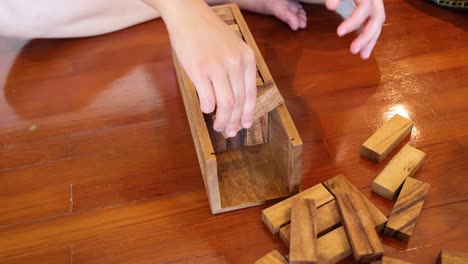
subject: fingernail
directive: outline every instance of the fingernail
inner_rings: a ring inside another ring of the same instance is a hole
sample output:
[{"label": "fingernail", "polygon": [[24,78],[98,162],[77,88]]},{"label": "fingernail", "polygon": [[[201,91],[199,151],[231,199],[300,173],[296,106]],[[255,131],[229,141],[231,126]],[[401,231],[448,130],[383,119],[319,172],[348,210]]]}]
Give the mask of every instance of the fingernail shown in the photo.
[{"label": "fingernail", "polygon": [[370,52],[366,52],[363,57],[365,58],[363,59],[368,59],[370,56]]},{"label": "fingernail", "polygon": [[229,137],[235,137],[237,133],[236,132],[235,130],[229,130],[227,134]]},{"label": "fingernail", "polygon": [[340,28],[339,28],[337,32],[338,36],[341,37],[344,35],[345,35],[346,31],[344,29]]},{"label": "fingernail", "polygon": [[248,121],[250,122],[245,122],[243,123],[243,127],[247,129],[251,127],[252,123],[253,122]]},{"label": "fingernail", "polygon": [[214,130],[218,132],[222,132],[221,128],[217,127],[214,127]]}]

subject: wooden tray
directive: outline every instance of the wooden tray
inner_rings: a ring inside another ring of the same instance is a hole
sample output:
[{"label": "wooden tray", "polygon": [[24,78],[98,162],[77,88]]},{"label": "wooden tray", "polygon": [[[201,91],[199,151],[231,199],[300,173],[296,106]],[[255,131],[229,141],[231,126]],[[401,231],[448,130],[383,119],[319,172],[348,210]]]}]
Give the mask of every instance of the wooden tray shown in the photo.
[{"label": "wooden tray", "polygon": [[[196,89],[173,53],[174,63],[181,92],[205,185],[212,213],[215,214],[261,204],[269,200],[285,197],[298,192],[301,176],[302,150],[302,141],[285,105],[280,105],[268,114],[268,139],[267,143],[251,146],[246,146],[215,153],[209,133],[213,133],[212,127],[208,126],[199,105]],[[224,5],[212,7],[214,11],[236,31],[240,31],[240,35],[256,54],[258,73],[257,83],[258,87],[265,83],[272,83],[276,86],[239,9],[235,4]]]}]

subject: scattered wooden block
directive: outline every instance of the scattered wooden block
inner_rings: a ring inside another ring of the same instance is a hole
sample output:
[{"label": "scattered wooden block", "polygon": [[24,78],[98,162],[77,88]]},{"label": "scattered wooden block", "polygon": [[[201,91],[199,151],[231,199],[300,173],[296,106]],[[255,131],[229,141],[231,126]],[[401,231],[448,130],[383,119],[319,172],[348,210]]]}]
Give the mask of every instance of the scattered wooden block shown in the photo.
[{"label": "scattered wooden block", "polygon": [[369,159],[373,161],[380,162],[387,156],[389,152],[405,138],[411,131],[413,126],[413,122],[399,115],[395,115],[389,120],[370,137],[363,145],[361,150],[361,154]]},{"label": "scattered wooden block", "polygon": [[425,197],[430,187],[430,185],[421,181],[408,177],[405,182],[391,213],[385,229],[384,235],[393,236],[405,241],[408,241],[416,224],[416,220],[422,209]]},{"label": "scattered wooden block", "polygon": [[252,146],[267,143],[268,141],[268,122],[269,118],[267,113],[264,116],[260,118],[253,122],[251,127],[250,128],[245,130],[245,134],[243,140],[243,145],[246,146]]},{"label": "scattered wooden block", "polygon": [[291,209],[292,199],[297,198],[303,198],[314,199],[316,206],[320,206],[334,199],[333,197],[327,189],[321,184],[318,184],[310,188],[278,203],[262,211],[262,219],[265,224],[274,235],[278,234],[280,228],[291,221]]},{"label": "scattered wooden block", "polygon": [[349,243],[344,227],[340,227],[318,238],[317,245],[318,259],[318,263],[327,263],[331,264],[336,263],[346,258],[352,254],[352,250]]},{"label": "scattered wooden block", "polygon": [[311,264],[317,262],[317,225],[316,227],[317,209],[313,199],[295,198],[292,200],[291,213],[291,241],[289,261],[292,264]]},{"label": "scattered wooden block", "polygon": [[407,144],[398,152],[372,183],[372,190],[388,200],[393,200],[396,194],[399,190],[407,177],[411,177],[423,164],[426,154],[418,149],[412,147]]},{"label": "scattered wooden block", "polygon": [[339,208],[342,219],[343,225],[344,226],[351,246],[353,250],[353,254],[356,261],[365,263],[377,260],[381,258],[383,254],[383,249],[379,238],[375,229],[375,224],[367,206],[361,194],[353,191],[348,193],[338,193],[335,198]]},{"label": "scattered wooden block", "polygon": [[380,232],[384,227],[387,221],[387,217],[368,200],[348,179],[341,174],[326,181],[324,184],[331,193],[336,196],[337,194],[342,193],[356,192],[360,194],[363,198],[376,225],[377,232]]},{"label": "scattered wooden block", "polygon": [[[341,218],[337,209],[335,201],[331,201],[324,205],[323,205],[317,209],[316,226],[317,224],[317,237],[320,237],[325,234],[329,232],[337,227],[341,225]],[[279,234],[280,238],[283,242],[289,249],[290,237],[290,229],[291,225],[288,224],[280,228]]]},{"label": "scattered wooden block", "polygon": [[382,259],[382,264],[410,264],[412,263],[408,262],[392,258],[385,256]]},{"label": "scattered wooden block", "polygon": [[284,257],[276,250],[274,250],[272,251],[255,262],[255,264],[288,264],[288,263]]},{"label": "scattered wooden block", "polygon": [[439,264],[464,264],[468,263],[468,253],[466,253],[451,251],[443,249],[440,254],[438,261]]}]

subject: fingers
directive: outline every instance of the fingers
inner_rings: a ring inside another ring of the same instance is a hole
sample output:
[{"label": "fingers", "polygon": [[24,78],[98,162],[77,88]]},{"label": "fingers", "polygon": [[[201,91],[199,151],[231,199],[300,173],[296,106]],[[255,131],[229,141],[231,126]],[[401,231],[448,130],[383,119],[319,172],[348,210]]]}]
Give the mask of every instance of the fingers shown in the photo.
[{"label": "fingers", "polygon": [[350,32],[354,31],[360,28],[361,24],[362,25],[369,15],[371,5],[369,1],[363,1],[361,4],[357,5],[357,6],[353,12],[350,17],[340,24],[337,30],[337,33],[340,37],[345,35]]},{"label": "fingers", "polygon": [[291,1],[286,6],[278,5],[273,12],[276,17],[289,25],[292,30],[297,30],[300,28],[305,28],[307,23],[306,13],[302,6],[299,2],[295,1]]},{"label": "fingers", "polygon": [[217,132],[223,132],[227,124],[230,120],[232,111],[234,106],[234,99],[231,87],[227,73],[220,67],[215,67],[211,72],[210,77],[212,84],[214,88],[214,94],[217,102],[216,117],[213,127]]},{"label": "fingers", "polygon": [[338,6],[340,2],[340,0],[327,0],[325,1],[326,7],[330,10],[335,10]]},{"label": "fingers", "polygon": [[369,58],[372,51],[380,35],[381,31],[380,28],[379,30],[371,40],[365,45],[361,51],[361,58],[363,59],[367,59]]},{"label": "fingers", "polygon": [[275,15],[278,18],[289,25],[291,29],[295,31],[295,30],[299,29],[300,25],[300,22],[298,17],[297,14],[288,8],[282,8],[276,12]]},{"label": "fingers", "polygon": [[297,14],[299,18],[300,24],[300,28],[304,29],[307,25],[307,16],[305,11],[303,7],[299,4],[300,5],[299,12],[298,10]]},{"label": "fingers", "polygon": [[[202,77],[194,80],[194,83],[196,88],[200,103],[200,107],[203,113],[204,113],[208,114],[213,112],[215,108],[215,97],[212,84],[211,83],[207,75],[206,77]],[[199,74],[195,76],[203,76]]]},{"label": "fingers", "polygon": [[362,26],[362,29],[357,38],[352,43],[350,49],[351,53],[356,54],[360,53],[361,57],[364,59],[368,59],[380,35],[383,24],[385,20],[385,13],[382,0],[359,0],[355,9],[349,18],[342,23],[340,25],[337,30],[337,35],[342,36],[358,29]]},{"label": "fingers", "polygon": [[253,51],[247,55],[245,59],[246,64],[245,73],[245,100],[241,120],[242,126],[245,128],[250,128],[253,122],[255,111],[257,91],[256,82],[256,70],[257,72],[255,56]]},{"label": "fingers", "polygon": [[243,64],[241,60],[236,59],[228,62],[229,76],[234,102],[232,112],[229,121],[226,125],[225,130],[225,134],[229,137],[234,137],[237,133],[240,128],[241,117],[243,112],[245,97],[244,73]]}]

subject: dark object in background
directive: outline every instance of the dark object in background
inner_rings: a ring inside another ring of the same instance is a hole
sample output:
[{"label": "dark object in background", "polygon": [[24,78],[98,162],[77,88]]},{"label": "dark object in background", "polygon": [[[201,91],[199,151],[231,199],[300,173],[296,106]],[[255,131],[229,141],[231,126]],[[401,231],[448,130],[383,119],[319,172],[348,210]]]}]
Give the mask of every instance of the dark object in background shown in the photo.
[{"label": "dark object in background", "polygon": [[453,10],[466,11],[468,10],[468,0],[427,0],[434,4],[445,8]]}]

